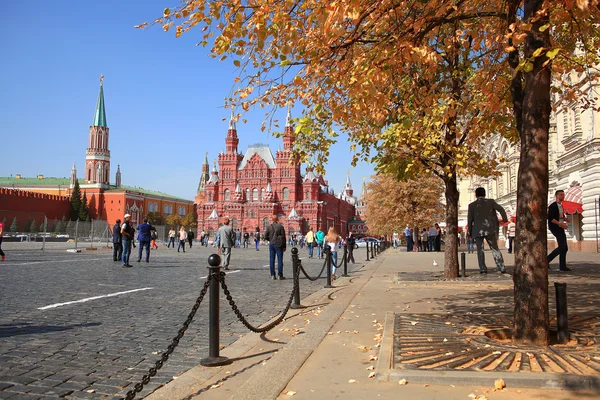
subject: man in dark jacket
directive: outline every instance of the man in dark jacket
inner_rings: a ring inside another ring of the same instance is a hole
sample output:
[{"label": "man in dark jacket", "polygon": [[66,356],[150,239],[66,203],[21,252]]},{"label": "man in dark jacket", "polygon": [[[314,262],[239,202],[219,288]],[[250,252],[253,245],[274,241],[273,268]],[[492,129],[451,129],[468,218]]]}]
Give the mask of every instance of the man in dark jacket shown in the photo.
[{"label": "man in dark jacket", "polygon": [[278,217],[274,214],[271,219],[272,223],[267,228],[265,234],[265,240],[269,241],[270,263],[270,273],[273,280],[277,279],[274,268],[275,260],[275,256],[277,256],[278,262],[277,276],[280,281],[286,278],[283,275],[283,253],[286,249],[286,236],[284,227],[278,223]]},{"label": "man in dark jacket", "polygon": [[190,228],[188,232],[187,237],[190,250],[192,247],[194,237],[195,239],[195,234],[193,230]]},{"label": "man in dark jacket", "polygon": [[346,240],[347,252],[347,260],[353,263],[354,265],[355,261],[355,260],[353,256],[353,251],[355,247],[356,243],[355,238],[354,238],[352,233],[348,233],[350,234]]},{"label": "man in dark jacket", "polygon": [[562,203],[564,200],[565,194],[563,190],[559,190],[555,192],[555,201],[548,208],[548,228],[555,237],[559,246],[548,255],[548,262],[550,263],[555,257],[559,256],[559,267],[560,271],[571,271],[571,269],[566,266],[566,257],[568,250],[567,240],[566,238],[565,229],[567,229],[567,224],[565,221],[565,212]]},{"label": "man in dark jacket", "polygon": [[121,220],[117,219],[115,224],[113,227],[113,237],[112,235],[113,243],[113,261],[121,261],[123,249],[122,245],[121,226],[120,227]]},{"label": "man in dark jacket", "polygon": [[486,240],[492,250],[493,257],[497,266],[499,273],[505,273],[504,260],[497,243],[499,227],[498,218],[496,212],[500,212],[503,222],[507,222],[508,218],[504,208],[499,205],[492,199],[485,199],[486,193],[484,188],[480,187],[475,190],[476,200],[468,205],[468,217],[467,226],[468,232],[474,239],[476,244],[478,257],[478,262],[481,274],[487,274],[487,269],[485,262],[485,255],[483,249],[483,241]]},{"label": "man in dark jacket", "polygon": [[146,251],[146,263],[149,263],[150,249],[151,235],[151,231],[155,229],[149,224],[147,219],[144,219],[142,224],[138,225],[138,235],[137,237],[140,245],[138,252],[138,258],[137,262],[140,262],[142,258],[142,252],[145,247]]}]

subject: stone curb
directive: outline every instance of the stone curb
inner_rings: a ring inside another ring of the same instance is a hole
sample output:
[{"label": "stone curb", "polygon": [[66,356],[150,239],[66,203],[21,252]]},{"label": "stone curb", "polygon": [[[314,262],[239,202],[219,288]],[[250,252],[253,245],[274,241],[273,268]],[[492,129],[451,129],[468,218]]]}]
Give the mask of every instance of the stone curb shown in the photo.
[{"label": "stone curb", "polygon": [[408,383],[413,382],[435,384],[494,386],[494,381],[500,378],[504,380],[508,388],[516,388],[557,389],[576,390],[583,390],[600,392],[600,378],[593,376],[584,376],[569,374],[532,373],[524,372],[507,372],[443,371],[405,370],[393,369],[393,349],[395,313],[387,311],[377,366],[376,379],[379,382],[399,381],[405,378]]},{"label": "stone curb", "polygon": [[[269,373],[261,373],[260,377],[251,376],[247,382],[238,389],[232,398],[241,399],[255,399],[276,398],[322,340],[344,311],[355,296],[369,279],[376,268],[365,269],[367,265],[379,266],[383,260],[379,258],[376,263],[365,264],[365,261],[359,261],[352,273],[366,271],[367,275],[359,288],[353,288],[350,293],[347,289],[357,286],[350,281],[357,277],[340,277],[337,281],[338,285],[334,288],[323,288],[302,299],[300,304],[309,304],[305,307],[310,308],[310,304],[337,290],[339,294],[335,302],[328,304],[318,318],[311,321],[311,329],[307,329],[304,334],[296,337],[286,346],[280,349],[261,370],[269,370]],[[185,372],[176,379],[159,388],[145,398],[151,400],[170,400],[188,398],[194,392],[193,388],[206,383],[222,372],[220,368],[210,368],[197,366]],[[221,355],[232,359],[245,357],[261,340],[259,335],[249,332],[220,351]],[[291,315],[285,319],[288,321],[301,314],[304,309],[289,310]],[[336,306],[343,298],[345,306]]]}]

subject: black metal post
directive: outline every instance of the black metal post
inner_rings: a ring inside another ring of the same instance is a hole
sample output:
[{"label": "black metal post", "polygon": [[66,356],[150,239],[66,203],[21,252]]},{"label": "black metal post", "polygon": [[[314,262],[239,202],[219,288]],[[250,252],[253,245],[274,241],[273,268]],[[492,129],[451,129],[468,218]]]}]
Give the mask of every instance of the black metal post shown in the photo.
[{"label": "black metal post", "polygon": [[328,246],[324,248],[325,250],[326,261],[327,275],[327,281],[325,286],[323,287],[328,288],[333,288],[332,281],[332,274],[331,270],[332,264],[332,254],[331,250]]},{"label": "black metal post", "polygon": [[231,360],[225,357],[219,355],[220,349],[220,342],[219,338],[220,332],[220,316],[219,305],[220,283],[219,281],[221,258],[218,254],[213,254],[208,257],[209,271],[211,278],[209,289],[209,356],[199,361],[202,366],[213,367],[231,364]]},{"label": "black metal post", "polygon": [[564,283],[555,282],[556,299],[557,327],[557,335],[559,344],[565,344],[569,342],[570,338],[568,327],[567,295],[566,289],[568,284]]},{"label": "black metal post", "polygon": [[369,242],[367,241],[368,242],[364,242],[366,243],[367,257],[366,261],[370,261],[369,254]]},{"label": "black metal post", "polygon": [[349,276],[348,275],[347,266],[348,248],[348,244],[346,242],[344,246],[343,257],[343,272],[342,276],[345,277]]},{"label": "black metal post", "polygon": [[461,254],[461,268],[462,272],[461,275],[463,278],[467,276],[466,273],[466,254],[467,253],[463,252]]},{"label": "black metal post", "polygon": [[304,308],[300,303],[300,296],[299,283],[295,282],[300,279],[299,278],[298,270],[300,261],[298,255],[298,249],[294,246],[291,251],[292,263],[293,273],[294,285],[295,289],[294,291],[293,302],[289,308],[295,309]]}]

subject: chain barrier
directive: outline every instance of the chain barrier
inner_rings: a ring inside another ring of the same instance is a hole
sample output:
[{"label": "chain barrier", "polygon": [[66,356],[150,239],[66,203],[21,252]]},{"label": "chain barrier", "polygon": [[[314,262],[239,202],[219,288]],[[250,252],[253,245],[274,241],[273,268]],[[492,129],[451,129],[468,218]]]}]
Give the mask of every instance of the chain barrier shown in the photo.
[{"label": "chain barrier", "polygon": [[144,375],[139,383],[135,384],[134,389],[128,391],[125,398],[121,398],[121,400],[133,400],[138,392],[139,394],[145,385],[149,383],[150,379],[155,376],[159,369],[161,369],[164,364],[168,359],[178,345],[180,340],[181,339],[191,323],[202,301],[208,290],[212,275],[209,275],[192,309],[183,325],[179,330],[177,336],[173,338],[172,342],[167,349],[162,355],[160,359],[155,362],[155,366],[150,368],[147,374]]},{"label": "chain barrier", "polygon": [[336,269],[338,268],[342,268],[345,256],[343,254],[340,260],[338,265],[338,263],[333,263],[333,264]]},{"label": "chain barrier", "polygon": [[327,263],[327,258],[325,258],[322,269],[321,270],[318,275],[319,276],[314,277],[314,278],[308,275],[308,274],[305,270],[302,265],[302,260],[299,260],[299,268],[307,279],[311,281],[315,281],[319,279],[322,275],[325,270]]},{"label": "chain barrier", "polygon": [[239,310],[228,289],[224,279],[225,273],[221,272],[218,279],[221,283],[221,286],[228,301],[233,311],[236,315],[241,323],[254,333],[261,333],[268,332],[283,321],[292,304],[295,291],[299,289],[299,281],[298,277],[300,268],[294,277],[294,286],[286,306],[279,317],[264,327],[259,328],[255,327],[247,321],[243,315]]}]

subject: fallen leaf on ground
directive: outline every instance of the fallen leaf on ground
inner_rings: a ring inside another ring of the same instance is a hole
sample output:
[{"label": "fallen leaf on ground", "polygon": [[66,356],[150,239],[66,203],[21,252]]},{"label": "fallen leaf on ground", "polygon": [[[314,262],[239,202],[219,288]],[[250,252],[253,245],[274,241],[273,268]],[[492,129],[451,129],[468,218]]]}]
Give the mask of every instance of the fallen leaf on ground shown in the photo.
[{"label": "fallen leaf on ground", "polygon": [[411,325],[415,326],[418,322],[414,321],[410,321]]},{"label": "fallen leaf on ground", "polygon": [[221,383],[215,384],[211,386],[211,389],[215,389],[223,385],[222,381]]},{"label": "fallen leaf on ground", "polygon": [[407,383],[408,383],[406,379],[401,379],[399,382],[400,385],[407,385]]},{"label": "fallen leaf on ground", "polygon": [[371,347],[361,346],[359,346],[356,348],[365,352],[371,350]]},{"label": "fallen leaf on ground", "polygon": [[358,334],[360,332],[356,330],[353,331],[354,334]]},{"label": "fallen leaf on ground", "polygon": [[448,342],[448,339],[444,338],[443,341],[444,342]]},{"label": "fallen leaf on ground", "polygon": [[333,332],[328,332],[327,335],[333,335]]},{"label": "fallen leaf on ground", "polygon": [[285,394],[289,396],[293,396],[297,393],[294,391],[289,391]]},{"label": "fallen leaf on ground", "polygon": [[368,367],[367,366],[366,370],[374,370],[374,366],[372,365]]},{"label": "fallen leaf on ground", "polygon": [[495,379],[494,385],[497,390],[502,390],[506,385],[503,379],[497,379],[496,381]]},{"label": "fallen leaf on ground", "polygon": [[358,382],[354,379],[351,379],[347,382],[351,384],[353,383],[355,383]]},{"label": "fallen leaf on ground", "polygon": [[374,361],[378,359],[378,358],[377,356],[371,355],[369,359],[369,361]]},{"label": "fallen leaf on ground", "polygon": [[86,390],[87,393],[95,393],[95,390],[93,389],[89,389],[91,390]]},{"label": "fallen leaf on ground", "polygon": [[478,396],[472,393],[471,392],[468,396],[469,398],[474,399]]},{"label": "fallen leaf on ground", "polygon": [[430,385],[428,384],[424,384],[423,387],[427,387]]},{"label": "fallen leaf on ground", "polygon": [[502,354],[502,352],[500,351],[495,351],[491,354],[498,355]]},{"label": "fallen leaf on ground", "polygon": [[370,372],[368,376],[368,378],[372,378],[375,377],[375,372]]}]

